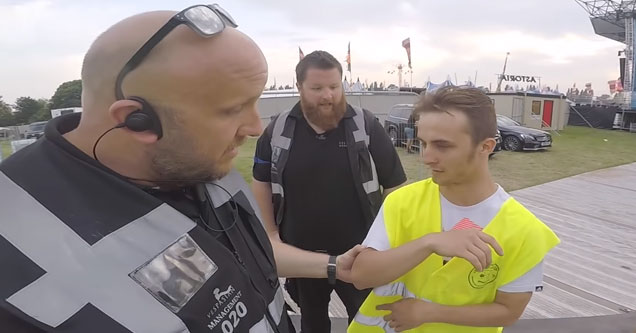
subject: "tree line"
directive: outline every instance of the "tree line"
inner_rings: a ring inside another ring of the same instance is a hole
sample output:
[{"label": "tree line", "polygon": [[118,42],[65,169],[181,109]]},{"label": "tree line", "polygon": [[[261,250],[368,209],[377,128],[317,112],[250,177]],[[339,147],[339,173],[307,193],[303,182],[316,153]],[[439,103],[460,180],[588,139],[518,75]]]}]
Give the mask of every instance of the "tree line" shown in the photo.
[{"label": "tree line", "polygon": [[23,125],[38,121],[45,121],[51,119],[51,110],[54,109],[72,107],[81,107],[81,92],[82,94],[81,80],[75,80],[62,83],[56,90],[53,96],[49,99],[35,99],[31,97],[19,97],[13,106],[7,103],[0,97],[0,127]]}]

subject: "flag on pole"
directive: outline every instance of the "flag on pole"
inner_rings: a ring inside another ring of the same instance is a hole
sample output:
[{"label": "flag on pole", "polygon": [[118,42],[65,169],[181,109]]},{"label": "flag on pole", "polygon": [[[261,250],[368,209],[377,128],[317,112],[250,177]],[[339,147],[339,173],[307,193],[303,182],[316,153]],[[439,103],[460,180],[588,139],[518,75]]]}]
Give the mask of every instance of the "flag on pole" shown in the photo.
[{"label": "flag on pole", "polygon": [[304,58],[304,54],[301,48],[300,47],[298,48],[299,52],[299,61],[303,59]]},{"label": "flag on pole", "polygon": [[408,64],[409,68],[412,68],[411,63],[411,54],[410,41],[410,37],[402,41],[402,45],[406,50],[408,58]]},{"label": "flag on pole", "polygon": [[347,65],[347,71],[351,72],[351,64],[350,47],[350,41],[348,44],[348,50],[346,59]]}]

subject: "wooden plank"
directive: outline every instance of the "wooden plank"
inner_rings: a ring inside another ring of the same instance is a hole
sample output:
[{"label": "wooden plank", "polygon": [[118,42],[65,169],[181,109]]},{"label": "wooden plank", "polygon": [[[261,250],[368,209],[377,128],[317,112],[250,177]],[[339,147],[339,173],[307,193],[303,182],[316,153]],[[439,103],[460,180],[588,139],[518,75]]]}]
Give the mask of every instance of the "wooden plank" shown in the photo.
[{"label": "wooden plank", "polygon": [[566,291],[551,284],[546,282],[544,286],[543,292],[535,293],[521,318],[526,319],[549,318],[560,318],[581,317],[603,315],[616,314],[621,313]]},{"label": "wooden plank", "polygon": [[[535,294],[523,318],[554,318],[592,316],[621,312],[616,309],[636,310],[636,220],[636,163],[579,175],[513,192],[513,196],[555,231],[563,242],[547,255],[545,265],[545,276],[551,278],[568,287],[568,291],[547,284],[543,293]],[[615,304],[613,309],[606,304]]]}]

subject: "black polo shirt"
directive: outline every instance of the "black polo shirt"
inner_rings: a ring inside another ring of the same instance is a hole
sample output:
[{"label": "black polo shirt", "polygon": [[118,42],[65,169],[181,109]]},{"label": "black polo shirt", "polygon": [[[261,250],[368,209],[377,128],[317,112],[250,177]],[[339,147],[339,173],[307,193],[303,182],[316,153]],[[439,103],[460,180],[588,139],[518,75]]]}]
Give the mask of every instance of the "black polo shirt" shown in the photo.
[{"label": "black polo shirt", "polygon": [[[337,128],[318,135],[305,120],[299,102],[290,113],[290,117],[295,117],[297,121],[287,163],[283,175],[285,206],[284,218],[279,228],[281,239],[287,243],[303,249],[314,251],[325,251],[331,254],[343,253],[354,245],[362,242],[368,231],[369,224],[365,223],[360,201],[357,194],[352,170],[349,163],[345,133],[344,118],[340,122]],[[377,120],[371,125],[369,149],[374,160],[380,185],[384,188],[391,188],[404,183],[406,177],[396,151],[382,126]],[[270,182],[271,170],[271,138],[266,131],[258,140],[253,171],[254,178],[259,181]],[[355,111],[349,104],[345,117],[352,117]]]}]

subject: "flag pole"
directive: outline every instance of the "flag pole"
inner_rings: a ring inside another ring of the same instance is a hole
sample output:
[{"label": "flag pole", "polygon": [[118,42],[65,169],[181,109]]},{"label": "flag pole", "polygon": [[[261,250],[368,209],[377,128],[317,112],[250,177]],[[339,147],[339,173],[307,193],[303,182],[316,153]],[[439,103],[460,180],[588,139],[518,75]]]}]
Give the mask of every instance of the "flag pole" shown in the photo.
[{"label": "flag pole", "polygon": [[349,84],[351,85],[353,81],[352,71],[351,60],[350,41],[348,44],[348,64],[350,76],[350,80]]},{"label": "flag pole", "polygon": [[409,37],[402,41],[402,47],[406,49],[408,60],[408,65],[410,73],[410,80],[411,92],[413,86],[412,75],[413,73],[412,68],[410,48],[410,37]]}]

